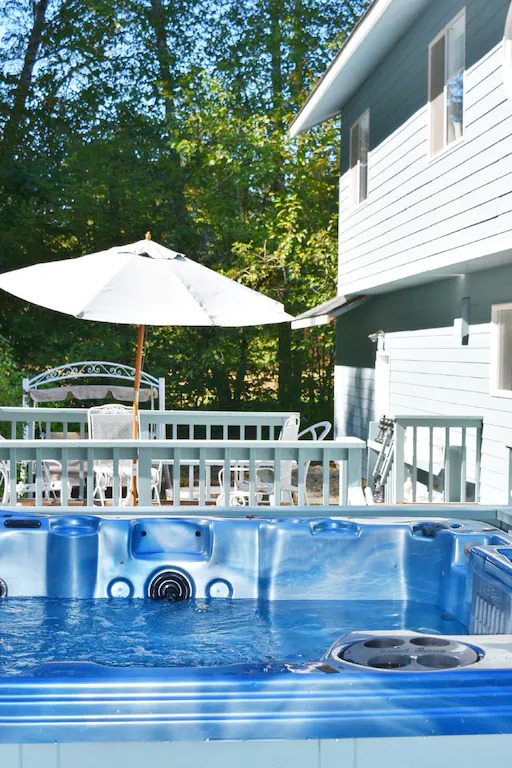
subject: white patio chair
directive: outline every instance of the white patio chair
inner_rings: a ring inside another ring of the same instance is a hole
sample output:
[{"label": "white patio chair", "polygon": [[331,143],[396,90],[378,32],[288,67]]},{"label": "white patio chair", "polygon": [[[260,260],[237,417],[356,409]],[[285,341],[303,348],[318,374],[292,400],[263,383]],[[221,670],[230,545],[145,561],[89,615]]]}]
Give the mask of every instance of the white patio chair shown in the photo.
[{"label": "white patio chair", "polygon": [[[330,432],[332,428],[332,424],[328,421],[322,421],[314,424],[301,431],[298,436],[299,440],[309,435],[311,440],[318,441],[324,440]],[[309,500],[307,492],[307,479],[311,461],[306,461],[305,466],[304,479],[305,487],[304,491],[305,495],[306,504],[309,505]]]},{"label": "white patio chair", "polygon": [[329,421],[322,421],[314,424],[301,431],[298,435],[298,439],[302,439],[304,437],[309,434],[312,440],[322,441],[327,437],[333,427]]},{"label": "white patio chair", "polygon": [[[312,440],[319,441],[325,439],[333,427],[329,421],[322,421],[308,427],[299,433],[299,418],[293,415],[287,420],[279,437],[280,440],[293,441],[309,436]],[[256,468],[256,503],[259,504],[267,496],[271,505],[275,505],[274,482],[274,465],[269,463],[261,463]],[[248,471],[246,463],[236,464],[233,469],[234,475],[233,489],[230,495],[230,506],[241,506],[249,504],[249,484],[247,475]],[[298,487],[293,483],[292,474],[297,464],[293,461],[282,461],[280,482],[281,500],[294,505],[294,494],[298,493]],[[310,504],[307,492],[307,479],[311,461],[306,461],[305,466],[304,479],[306,504]],[[222,492],[216,501],[218,505],[224,505],[224,495]],[[223,488],[223,469],[219,474],[219,483]]]},{"label": "white patio chair", "polygon": [[[124,440],[132,440],[132,427],[133,411],[131,407],[118,404],[107,404],[107,405],[91,407],[88,412],[88,433],[90,439],[111,441]],[[95,479],[93,495],[93,500],[98,498],[103,507],[106,503],[106,489],[114,486],[114,461],[106,460],[104,461],[95,461],[93,470]],[[128,504],[130,499],[131,485],[135,465],[132,460],[120,460],[118,467],[120,490],[119,505]],[[160,468],[152,467],[151,474],[151,489],[153,499],[160,505]],[[123,487],[127,488],[126,496],[123,498]]]},{"label": "white patio chair", "polygon": [[[42,492],[43,498],[47,501],[56,501],[62,489],[62,466],[60,462],[53,460],[42,460]],[[11,475],[10,470],[9,461],[0,461],[0,484],[2,488],[2,504],[8,504],[10,500],[10,481]],[[17,497],[30,493],[36,493],[36,482],[21,481],[17,483],[16,488]],[[28,467],[31,472],[32,476],[35,476],[35,462],[31,462]],[[0,435],[1,440],[7,439]],[[68,481],[68,489],[70,492],[70,486]],[[17,499],[13,501],[16,503]]]},{"label": "white patio chair", "polygon": [[[229,506],[243,506],[249,504],[249,483],[247,462],[237,462],[231,469],[233,477],[233,483]],[[272,463],[263,462],[256,465],[256,478],[255,499],[257,504],[261,503],[265,496],[269,497],[270,504],[275,504],[274,491],[274,467]],[[297,489],[292,485],[292,473],[294,465],[294,461],[281,461],[280,466],[280,478],[281,500],[286,499],[293,501],[292,493]],[[289,442],[297,440],[300,422],[300,417],[292,414],[285,422],[277,440]],[[225,506],[225,495],[222,489],[215,503],[219,506]],[[223,467],[218,474],[219,486],[223,489],[224,477]]]},{"label": "white patio chair", "polygon": [[[298,426],[299,422],[297,420],[297,434],[294,430],[291,424],[287,433],[286,430],[286,424],[283,432],[286,436],[280,437],[280,439],[292,441],[299,440],[307,436],[312,440],[317,441],[324,440],[333,428],[330,422],[326,421],[315,423],[298,433]],[[292,461],[285,461],[281,463],[281,500],[284,500],[293,505],[295,503],[294,498],[294,494],[298,494],[298,486],[294,484],[292,476],[293,471],[296,467],[296,462]],[[307,492],[307,480],[310,467],[312,461],[306,461],[304,468],[304,492],[306,505],[309,505],[309,500]],[[274,468],[272,464],[261,468],[266,473],[267,481],[274,487]],[[269,494],[270,505],[275,504],[275,498],[273,491]]]}]

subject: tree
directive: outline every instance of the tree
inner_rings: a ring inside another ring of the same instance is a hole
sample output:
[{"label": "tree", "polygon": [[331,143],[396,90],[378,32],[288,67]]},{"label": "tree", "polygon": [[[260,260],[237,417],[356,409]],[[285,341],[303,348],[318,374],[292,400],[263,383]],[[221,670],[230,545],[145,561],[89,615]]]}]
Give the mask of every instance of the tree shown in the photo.
[{"label": "tree", "polygon": [[[0,230],[10,246],[0,255],[2,269],[54,258],[65,258],[135,240],[151,228],[154,238],[285,303],[292,314],[332,296],[335,290],[336,240],[337,130],[331,123],[291,142],[286,128],[332,54],[332,40],[339,44],[365,4],[346,0],[220,0],[213,4],[195,0],[53,0],[8,0],[10,15],[2,29],[11,46],[0,53],[0,140],[13,149],[0,157]],[[149,333],[146,364],[155,374],[168,376],[171,403],[181,406],[299,408],[319,415],[329,404],[332,393],[332,328],[297,334],[284,327],[258,329],[154,329]],[[128,328],[82,322],[2,298],[0,327],[20,368],[33,370],[79,356],[133,358],[134,333]]]},{"label": "tree", "polygon": [[[12,102],[8,116],[4,126],[1,147],[3,152],[9,151],[9,146],[15,144],[20,139],[27,112],[27,102],[31,89],[33,73],[41,43],[46,21],[46,16],[49,0],[38,0],[33,5],[33,19],[29,31],[24,54],[22,67],[13,90]],[[8,6],[12,11],[17,7],[11,1]]]}]

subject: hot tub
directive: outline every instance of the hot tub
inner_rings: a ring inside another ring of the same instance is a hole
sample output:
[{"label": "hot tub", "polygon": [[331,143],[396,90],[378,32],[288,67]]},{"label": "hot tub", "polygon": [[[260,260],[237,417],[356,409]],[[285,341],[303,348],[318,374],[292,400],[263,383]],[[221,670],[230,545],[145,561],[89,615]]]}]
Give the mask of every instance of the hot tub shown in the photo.
[{"label": "hot tub", "polygon": [[504,734],[512,734],[512,537],[488,525],[461,519],[300,518],[291,519],[125,518],[4,514],[0,521],[0,764],[6,768],[12,747],[12,766],[26,766],[23,750],[47,744],[47,752],[62,768],[67,754],[73,767],[94,759],[94,741],[122,750],[122,765],[140,763],[126,742],[146,743],[144,758],[159,766],[164,741],[175,757],[185,742],[191,746],[183,765],[213,759],[189,744],[223,741],[222,766],[251,758],[281,765],[284,755],[298,765],[341,765],[364,765],[353,756],[379,736],[379,761],[398,740],[402,747],[425,736],[450,737],[444,744],[468,744],[468,736],[491,739],[485,749],[504,749]]}]

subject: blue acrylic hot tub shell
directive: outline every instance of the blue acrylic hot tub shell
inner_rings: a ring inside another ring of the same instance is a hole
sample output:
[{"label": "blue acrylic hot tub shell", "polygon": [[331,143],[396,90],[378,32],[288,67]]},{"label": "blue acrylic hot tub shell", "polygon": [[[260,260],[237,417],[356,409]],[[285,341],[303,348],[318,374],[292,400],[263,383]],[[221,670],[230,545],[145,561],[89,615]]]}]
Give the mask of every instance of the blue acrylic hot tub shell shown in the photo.
[{"label": "blue acrylic hot tub shell", "polygon": [[[251,664],[202,668],[119,668],[81,662],[47,663],[20,675],[0,678],[0,742],[145,741],[259,739],[319,739],[512,733],[512,636],[483,634],[494,623],[511,634],[512,538],[486,524],[460,520],[385,519],[301,518],[299,509],[296,518],[267,520],[194,518],[102,519],[92,516],[25,516],[16,513],[0,519],[0,577],[7,586],[9,596],[38,596],[58,598],[108,598],[121,582],[130,597],[146,597],[153,577],[168,568],[189,577],[195,598],[212,597],[227,590],[231,598],[292,599],[414,600],[437,604],[459,618],[476,634],[463,638],[476,648],[482,660],[468,667],[424,673],[364,668],[328,656],[297,663]],[[40,520],[40,527],[6,527],[5,521]]]}]

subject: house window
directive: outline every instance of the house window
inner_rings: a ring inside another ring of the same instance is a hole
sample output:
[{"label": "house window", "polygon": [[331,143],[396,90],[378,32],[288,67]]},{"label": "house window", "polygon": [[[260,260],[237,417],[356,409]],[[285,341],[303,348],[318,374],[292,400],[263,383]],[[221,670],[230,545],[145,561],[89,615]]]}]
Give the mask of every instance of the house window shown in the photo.
[{"label": "house window", "polygon": [[429,96],[430,118],[430,153],[433,157],[451,144],[463,137],[464,127],[464,81],[465,59],[465,10],[446,27],[430,45],[429,52]]},{"label": "house window", "polygon": [[350,195],[352,207],[364,201],[368,195],[368,165],[369,143],[369,129],[370,113],[367,109],[363,114],[354,124],[351,129],[350,136]]},{"label": "house window", "polygon": [[496,305],[492,307],[491,330],[491,393],[495,395],[512,397],[512,303]]}]

